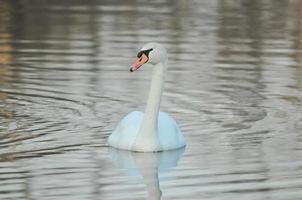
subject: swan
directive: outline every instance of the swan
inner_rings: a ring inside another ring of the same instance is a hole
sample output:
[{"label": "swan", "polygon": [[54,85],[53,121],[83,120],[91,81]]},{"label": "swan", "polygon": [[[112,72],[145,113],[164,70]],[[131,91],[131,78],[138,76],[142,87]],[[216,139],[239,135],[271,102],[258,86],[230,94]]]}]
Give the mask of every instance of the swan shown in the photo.
[{"label": "swan", "polygon": [[142,66],[147,63],[151,64],[153,68],[151,84],[145,112],[134,111],[125,116],[119,123],[108,139],[108,144],[114,148],[139,152],[155,152],[167,150],[177,149],[185,146],[186,144],[184,136],[183,136],[179,127],[174,119],[164,112],[159,112],[160,104],[164,81],[164,76],[167,66],[167,53],[163,45],[156,43],[147,43],[142,48],[137,55],[138,59],[131,67],[129,71],[134,72]]}]

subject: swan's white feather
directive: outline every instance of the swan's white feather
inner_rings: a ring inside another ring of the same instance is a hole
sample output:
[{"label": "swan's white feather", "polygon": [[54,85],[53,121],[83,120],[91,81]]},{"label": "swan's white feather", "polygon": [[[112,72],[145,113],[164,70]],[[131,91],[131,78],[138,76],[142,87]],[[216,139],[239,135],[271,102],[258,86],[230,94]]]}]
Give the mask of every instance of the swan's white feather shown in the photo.
[{"label": "swan's white feather", "polygon": [[[160,102],[163,89],[164,78],[164,74],[166,70],[167,58],[167,53],[165,49],[161,44],[155,43],[148,43],[141,49],[144,50],[148,49],[150,50],[147,62],[151,63],[153,66],[152,78],[149,95],[145,111],[145,113],[136,111],[129,114],[121,120],[117,127],[109,138],[108,142],[110,146],[121,149],[144,152],[151,152],[175,149],[185,146],[185,140],[175,120],[167,114],[159,111]],[[147,59],[142,59],[143,55],[146,57],[147,55],[143,54],[141,56],[133,66],[137,68],[145,63]]]},{"label": "swan's white feather", "polygon": [[[110,146],[120,149],[131,150],[134,143],[139,132],[140,127],[143,120],[144,114],[143,112],[133,111],[126,116],[121,120],[116,128],[110,136],[108,142]],[[185,140],[177,124],[174,119],[164,112],[159,112],[158,119],[158,130],[157,132],[161,149],[159,150],[168,150],[180,148],[186,145]]]}]

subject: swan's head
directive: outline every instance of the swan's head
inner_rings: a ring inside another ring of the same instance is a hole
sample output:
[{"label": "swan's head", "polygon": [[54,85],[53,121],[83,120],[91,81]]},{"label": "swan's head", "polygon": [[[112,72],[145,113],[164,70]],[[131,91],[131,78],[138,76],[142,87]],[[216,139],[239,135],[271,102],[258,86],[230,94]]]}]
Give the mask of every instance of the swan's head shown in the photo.
[{"label": "swan's head", "polygon": [[146,63],[151,63],[149,64],[155,65],[161,62],[165,62],[167,59],[167,54],[166,50],[163,46],[163,45],[156,43],[148,43],[144,45],[138,53],[137,56],[138,58],[135,63],[131,65],[130,71],[132,72],[136,70]]}]

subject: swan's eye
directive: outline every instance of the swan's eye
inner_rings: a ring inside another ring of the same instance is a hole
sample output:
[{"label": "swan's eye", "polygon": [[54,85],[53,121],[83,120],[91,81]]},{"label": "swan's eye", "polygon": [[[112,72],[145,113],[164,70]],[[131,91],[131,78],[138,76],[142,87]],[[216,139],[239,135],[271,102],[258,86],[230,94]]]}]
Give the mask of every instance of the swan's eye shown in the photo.
[{"label": "swan's eye", "polygon": [[149,57],[149,53],[154,49],[152,47],[151,49],[145,50],[142,52],[148,57]]},{"label": "swan's eye", "polygon": [[142,56],[143,52],[144,51],[140,51],[137,55],[138,59],[139,58]]},{"label": "swan's eye", "polygon": [[140,51],[137,55],[138,59],[139,58],[144,54],[148,57],[150,52],[154,49],[152,47],[151,49]]}]

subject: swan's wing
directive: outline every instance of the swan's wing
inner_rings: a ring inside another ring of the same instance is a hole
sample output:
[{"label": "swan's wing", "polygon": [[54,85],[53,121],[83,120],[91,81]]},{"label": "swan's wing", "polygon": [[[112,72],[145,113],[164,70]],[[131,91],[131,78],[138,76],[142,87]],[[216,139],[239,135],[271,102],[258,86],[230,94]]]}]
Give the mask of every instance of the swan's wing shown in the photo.
[{"label": "swan's wing", "polygon": [[141,124],[143,119],[143,115],[145,115],[141,112],[135,111],[130,113],[122,119],[119,123],[116,128],[110,136],[108,140],[109,145],[114,147],[116,148],[130,150],[136,138]]},{"label": "swan's wing", "polygon": [[185,146],[186,143],[184,138],[182,134],[180,129],[175,120],[166,113],[162,112],[159,112],[158,125],[159,137],[162,148],[166,150],[170,149],[174,149],[179,148]]}]

